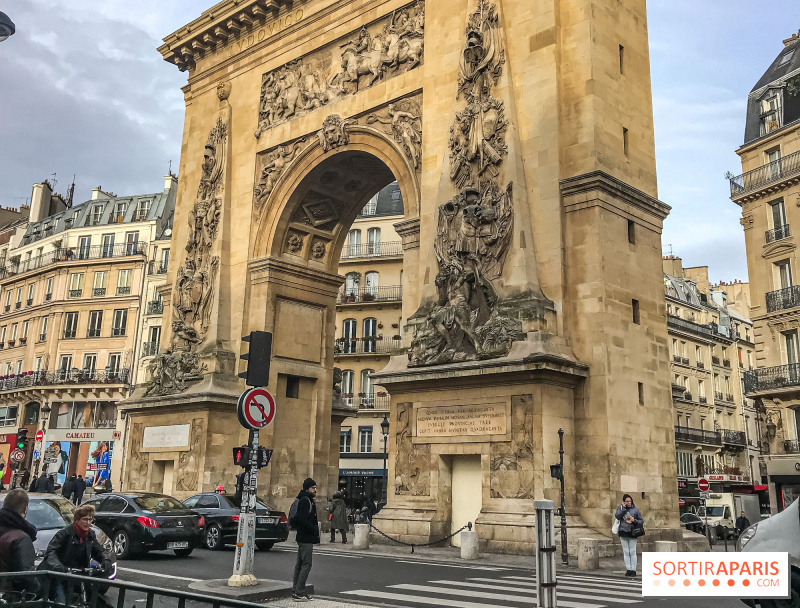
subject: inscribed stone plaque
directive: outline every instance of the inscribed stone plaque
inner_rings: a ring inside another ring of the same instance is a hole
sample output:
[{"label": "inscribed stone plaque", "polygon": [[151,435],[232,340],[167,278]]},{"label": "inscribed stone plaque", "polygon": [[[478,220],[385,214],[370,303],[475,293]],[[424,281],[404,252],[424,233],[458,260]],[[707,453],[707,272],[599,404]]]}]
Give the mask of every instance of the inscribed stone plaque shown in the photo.
[{"label": "inscribed stone plaque", "polygon": [[437,407],[421,407],[417,409],[416,437],[438,437],[500,435],[506,434],[507,430],[506,408],[505,404],[491,404],[486,405],[451,406]]},{"label": "inscribed stone plaque", "polygon": [[307,305],[287,300],[279,299],[277,305],[277,315],[273,343],[276,355],[287,358],[317,363],[321,361],[320,338],[323,333],[323,308]]},{"label": "inscribed stone plaque", "polygon": [[174,425],[147,427],[144,430],[142,445],[142,449],[146,450],[158,448],[188,448],[191,424],[185,424],[181,425]]}]

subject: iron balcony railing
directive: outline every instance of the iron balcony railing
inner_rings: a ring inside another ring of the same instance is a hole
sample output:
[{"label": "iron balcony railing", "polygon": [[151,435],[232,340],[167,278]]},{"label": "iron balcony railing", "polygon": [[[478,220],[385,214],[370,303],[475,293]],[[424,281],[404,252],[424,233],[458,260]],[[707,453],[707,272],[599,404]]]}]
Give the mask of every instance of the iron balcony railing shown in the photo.
[{"label": "iron balcony railing", "polygon": [[148,274],[166,274],[168,270],[168,265],[164,263],[155,260],[151,260],[148,264]]},{"label": "iron balcony railing", "polygon": [[757,369],[744,372],[744,376],[745,392],[749,394],[762,391],[779,389],[789,387],[800,386],[800,364],[794,363],[784,365]]},{"label": "iron balcony railing", "polygon": [[766,293],[766,304],[768,313],[783,310],[794,308],[800,306],[800,285],[796,285]]},{"label": "iron balcony railing", "polygon": [[703,325],[673,316],[668,316],[668,326],[680,331],[682,331],[710,338],[714,336],[714,332],[709,325]]},{"label": "iron balcony railing", "polygon": [[744,431],[738,431],[725,429],[721,429],[720,432],[724,444],[745,446],[747,443],[746,439],[746,435]]},{"label": "iron balcony railing", "polygon": [[99,328],[89,328],[87,332],[87,338],[96,338],[100,337],[101,333],[101,329]]},{"label": "iron balcony railing", "polygon": [[157,355],[159,351],[159,342],[143,342],[142,355],[144,357]]},{"label": "iron balcony railing", "polygon": [[385,242],[371,243],[356,245],[345,245],[342,251],[341,258],[343,260],[361,258],[400,256],[403,254],[402,245],[402,241],[393,241],[391,242]]},{"label": "iron balcony railing", "polygon": [[800,152],[795,152],[738,176],[729,177],[731,197],[741,196],[800,173]]},{"label": "iron balcony railing", "polygon": [[723,361],[723,366],[729,368],[731,367],[731,361],[727,359],[726,359],[724,360]]},{"label": "iron balcony railing", "polygon": [[800,454],[800,440],[784,440],[784,452],[787,454]]},{"label": "iron balcony railing", "polygon": [[106,294],[106,288],[93,288],[92,295],[94,297],[104,297]]},{"label": "iron balcony railing", "polygon": [[705,366],[703,362],[701,361],[697,361],[696,363],[696,367],[699,369],[705,369]]},{"label": "iron balcony railing", "polygon": [[92,385],[101,384],[128,384],[129,370],[125,369],[104,371],[72,369],[69,370],[45,371],[32,371],[0,376],[0,391],[13,390],[32,387],[53,386],[88,384]]},{"label": "iron balcony railing", "polygon": [[334,350],[335,356],[354,354],[386,354],[398,349],[402,348],[402,340],[395,338],[369,337],[363,338],[347,338],[337,339],[335,343]]},{"label": "iron balcony railing", "polygon": [[724,396],[722,392],[715,392],[715,400],[718,401],[722,401],[724,400]]},{"label": "iron balcony railing", "polygon": [[402,286],[390,286],[373,288],[351,289],[341,290],[337,298],[337,304],[352,304],[356,303],[360,304],[374,302],[383,302],[402,301]]},{"label": "iron balcony railing", "polygon": [[790,231],[789,224],[785,224],[771,230],[765,231],[765,240],[767,244],[780,240],[787,238],[791,236]]},{"label": "iron balcony railing", "polygon": [[712,364],[715,365],[720,365],[720,358],[717,356],[712,356]]},{"label": "iron balcony railing", "polygon": [[147,243],[140,242],[135,244],[101,245],[82,247],[61,248],[23,261],[13,262],[7,262],[5,266],[0,269],[0,280],[14,275],[49,266],[61,262],[131,256],[145,254],[147,250]]},{"label": "iron balcony railing", "polygon": [[69,289],[68,297],[71,298],[80,298],[82,295],[82,289],[71,289],[70,291]]},{"label": "iron balcony railing", "polygon": [[720,432],[686,427],[675,426],[675,440],[680,441],[722,446],[722,438]]},{"label": "iron balcony railing", "polygon": [[161,300],[154,301],[148,302],[147,313],[149,315],[159,315],[163,313],[163,301]]},{"label": "iron balcony railing", "polygon": [[118,286],[116,289],[116,295],[129,295],[131,292],[131,287],[129,286]]},{"label": "iron balcony railing", "polygon": [[32,298],[28,298],[26,301],[26,306],[32,306],[33,304],[33,300]]},{"label": "iron balcony railing", "polygon": [[707,403],[707,399],[705,396],[701,396],[700,398],[699,396],[699,403],[703,404]]},{"label": "iron balcony railing", "polygon": [[390,408],[390,396],[387,394],[368,394],[364,395],[344,395],[343,400],[346,405],[361,410],[379,410],[388,411]]}]

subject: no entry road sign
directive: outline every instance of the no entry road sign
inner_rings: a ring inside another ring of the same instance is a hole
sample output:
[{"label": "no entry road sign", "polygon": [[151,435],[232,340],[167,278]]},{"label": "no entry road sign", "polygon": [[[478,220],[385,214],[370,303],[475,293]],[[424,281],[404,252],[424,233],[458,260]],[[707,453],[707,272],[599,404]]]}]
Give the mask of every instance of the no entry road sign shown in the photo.
[{"label": "no entry road sign", "polygon": [[269,391],[262,387],[246,390],[240,397],[238,401],[238,417],[241,425],[250,430],[259,430],[265,428],[273,421],[276,410],[274,398]]},{"label": "no entry road sign", "polygon": [[38,430],[35,436],[35,441],[39,442],[43,441],[44,437],[44,431],[42,430]]},{"label": "no entry road sign", "polygon": [[705,492],[709,490],[709,483],[707,479],[703,478],[702,478],[698,480],[698,489],[703,492]]}]

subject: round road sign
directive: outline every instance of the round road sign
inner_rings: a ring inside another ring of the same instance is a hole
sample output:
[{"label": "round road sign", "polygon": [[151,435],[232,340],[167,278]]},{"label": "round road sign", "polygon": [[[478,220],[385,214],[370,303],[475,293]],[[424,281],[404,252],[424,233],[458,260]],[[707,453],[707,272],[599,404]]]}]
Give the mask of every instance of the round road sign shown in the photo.
[{"label": "round road sign", "polygon": [[238,415],[240,423],[246,428],[253,430],[260,430],[271,424],[274,418],[276,409],[274,399],[268,390],[259,387],[247,390],[240,397],[238,401]]},{"label": "round road sign", "polygon": [[38,430],[35,436],[35,441],[39,442],[43,441],[44,437],[44,431],[42,430]]},{"label": "round road sign", "polygon": [[709,490],[709,483],[707,479],[703,478],[702,478],[698,480],[698,489],[703,492],[705,492]]},{"label": "round road sign", "polygon": [[18,462],[23,462],[25,459],[25,453],[22,449],[17,448],[10,453],[9,457],[11,461]]}]

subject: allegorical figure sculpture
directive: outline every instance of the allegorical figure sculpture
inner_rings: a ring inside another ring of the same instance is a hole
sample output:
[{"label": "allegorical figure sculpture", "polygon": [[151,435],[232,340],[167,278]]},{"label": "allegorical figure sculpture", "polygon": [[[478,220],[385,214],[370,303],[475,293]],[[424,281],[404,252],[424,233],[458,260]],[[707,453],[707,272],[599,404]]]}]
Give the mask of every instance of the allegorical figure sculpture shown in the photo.
[{"label": "allegorical figure sculpture", "polygon": [[419,169],[421,165],[422,130],[421,119],[421,110],[417,102],[413,100],[403,100],[396,103],[388,104],[385,116],[378,113],[370,114],[367,118],[367,124],[380,123],[391,127],[391,133],[396,142],[401,145],[406,155],[415,169]]}]

